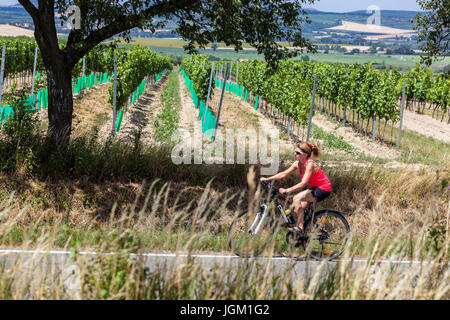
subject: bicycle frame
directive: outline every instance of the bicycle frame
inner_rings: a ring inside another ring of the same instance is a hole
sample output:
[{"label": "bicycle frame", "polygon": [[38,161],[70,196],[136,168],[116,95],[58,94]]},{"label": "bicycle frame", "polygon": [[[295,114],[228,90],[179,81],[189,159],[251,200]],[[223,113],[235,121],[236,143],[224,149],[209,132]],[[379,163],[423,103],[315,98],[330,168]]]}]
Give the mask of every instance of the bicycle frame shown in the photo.
[{"label": "bicycle frame", "polygon": [[[286,215],[284,209],[278,202],[278,200],[284,201],[288,201],[288,204],[292,205],[292,201],[288,200],[282,195],[278,193],[278,188],[272,185],[267,184],[269,190],[272,190],[272,192],[268,202],[275,201],[276,207],[281,215],[286,225],[290,225]],[[248,231],[252,236],[257,235],[267,215],[267,207],[266,203],[262,203],[254,221]],[[311,203],[305,210],[305,225],[309,223],[313,218],[312,212],[314,211]]]},{"label": "bicycle frame", "polygon": [[[267,215],[267,205],[263,203],[263,204],[260,205],[260,211],[258,212],[254,221],[250,227],[248,231],[248,233],[249,233],[253,235],[257,235]],[[286,224],[289,224],[289,222],[282,206],[279,203],[276,208],[277,208],[279,212]]]}]

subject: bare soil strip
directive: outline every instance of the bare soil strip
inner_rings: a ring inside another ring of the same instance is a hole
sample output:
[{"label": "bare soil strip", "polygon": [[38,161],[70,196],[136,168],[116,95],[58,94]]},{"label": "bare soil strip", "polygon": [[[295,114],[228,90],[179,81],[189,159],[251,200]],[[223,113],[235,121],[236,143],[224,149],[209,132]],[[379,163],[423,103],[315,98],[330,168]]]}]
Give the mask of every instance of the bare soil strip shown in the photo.
[{"label": "bare soil strip", "polygon": [[92,88],[78,99],[74,98],[74,108],[73,131],[74,137],[90,132],[94,128],[100,128],[107,120],[112,119],[112,115],[111,108],[108,102],[108,90],[111,84],[104,84],[96,88]]},{"label": "bare soil strip", "polygon": [[419,114],[415,112],[407,110],[404,110],[403,127],[410,130],[426,136],[428,136],[447,143],[450,143],[450,125],[448,125],[446,119],[442,122],[440,120],[434,119],[427,115]]},{"label": "bare soil strip", "polygon": [[190,96],[190,94],[182,76],[179,72],[178,74],[179,86],[179,93],[180,97],[181,105],[180,117],[178,125],[179,129],[183,129],[188,131],[193,134],[194,128],[201,131],[202,127],[201,122],[197,117],[199,110],[195,108],[194,104]]},{"label": "bare soil strip", "polygon": [[[261,129],[268,131],[278,129],[276,125],[273,124],[271,120],[264,116],[261,112],[254,110],[253,106],[239,97],[232,93],[226,92],[224,96],[218,127],[220,129],[253,129],[257,130]],[[295,142],[285,136],[283,132],[280,130],[279,140],[281,153],[285,152],[289,152],[294,148]],[[211,105],[212,112],[217,115],[221,93],[220,89],[216,88],[214,94]]]}]

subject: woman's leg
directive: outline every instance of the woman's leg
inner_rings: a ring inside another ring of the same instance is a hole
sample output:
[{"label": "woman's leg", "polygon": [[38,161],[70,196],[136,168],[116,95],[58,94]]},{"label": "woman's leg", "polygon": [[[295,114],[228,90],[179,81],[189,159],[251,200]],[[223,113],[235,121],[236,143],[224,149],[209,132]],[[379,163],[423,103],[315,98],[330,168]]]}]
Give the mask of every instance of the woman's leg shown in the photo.
[{"label": "woman's leg", "polygon": [[317,201],[315,197],[312,194],[311,190],[305,190],[295,196],[294,197],[294,212],[296,213],[297,217],[298,226],[303,230],[304,224],[304,211],[308,206],[308,204],[312,202],[314,203]]}]

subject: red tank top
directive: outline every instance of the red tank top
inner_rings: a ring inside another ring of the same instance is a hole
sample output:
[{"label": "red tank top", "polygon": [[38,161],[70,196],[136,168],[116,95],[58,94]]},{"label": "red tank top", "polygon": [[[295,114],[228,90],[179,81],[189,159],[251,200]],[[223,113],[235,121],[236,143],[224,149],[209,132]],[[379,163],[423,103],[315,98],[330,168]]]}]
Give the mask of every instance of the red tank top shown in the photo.
[{"label": "red tank top", "polygon": [[[319,168],[316,172],[312,174],[309,180],[309,189],[314,188],[312,187],[317,187],[323,190],[324,191],[331,192],[332,190],[331,182],[321,169],[320,166]],[[306,164],[311,160],[308,158],[304,166],[304,171],[306,171]],[[303,177],[300,167],[300,161],[299,164],[299,172],[302,179]]]}]

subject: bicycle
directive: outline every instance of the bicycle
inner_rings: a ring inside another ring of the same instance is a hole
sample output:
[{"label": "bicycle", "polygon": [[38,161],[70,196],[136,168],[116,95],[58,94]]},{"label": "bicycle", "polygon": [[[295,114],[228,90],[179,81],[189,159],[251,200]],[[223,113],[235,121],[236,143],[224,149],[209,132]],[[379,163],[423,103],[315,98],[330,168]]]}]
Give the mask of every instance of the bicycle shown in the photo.
[{"label": "bicycle", "polygon": [[[268,203],[266,200],[262,201],[258,207],[249,214],[247,209],[239,213],[230,226],[228,233],[228,244],[235,254],[239,256],[257,256],[265,249],[266,245],[272,241],[275,231],[281,227],[288,228],[296,225],[296,218],[294,213],[284,209],[280,202],[280,200],[292,205],[292,201],[286,199],[283,195],[279,194],[279,189],[267,182],[261,182],[264,187],[271,191]],[[286,240],[288,244],[296,248],[303,247],[308,256],[317,259],[333,259],[342,254],[349,237],[350,231],[350,227],[344,216],[346,213],[330,209],[323,209],[315,212],[312,203],[305,209],[304,222],[304,231],[303,235],[289,231],[286,233]],[[270,205],[275,205],[275,210],[270,210]],[[280,219],[277,220],[275,213],[279,213]]]}]

